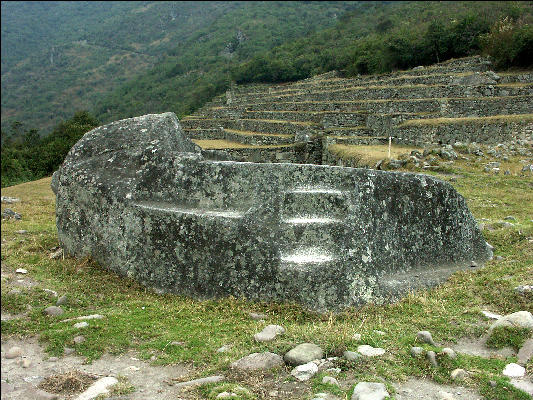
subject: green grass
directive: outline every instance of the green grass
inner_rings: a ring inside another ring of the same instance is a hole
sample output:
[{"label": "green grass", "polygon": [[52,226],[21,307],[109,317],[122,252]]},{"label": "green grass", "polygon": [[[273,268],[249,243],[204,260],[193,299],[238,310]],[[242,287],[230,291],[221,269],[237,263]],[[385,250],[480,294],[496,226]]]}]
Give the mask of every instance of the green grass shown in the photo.
[{"label": "green grass", "polygon": [[[461,355],[454,361],[438,355],[440,367],[433,369],[425,359],[414,359],[409,354],[410,347],[416,345],[415,337],[418,330],[430,330],[437,344],[452,343],[462,337],[478,338],[486,332],[490,323],[479,312],[484,309],[503,314],[524,310],[533,311],[531,295],[520,295],[512,289],[518,285],[530,284],[533,273],[533,229],[532,214],[533,194],[531,177],[517,175],[497,176],[481,172],[484,161],[457,161],[452,168],[455,179],[452,183],[465,198],[474,216],[494,223],[511,214],[517,219],[514,227],[483,231],[487,241],[495,247],[495,254],[505,257],[500,261],[491,261],[479,270],[458,272],[437,288],[411,293],[396,303],[381,306],[371,305],[338,313],[316,314],[293,304],[254,303],[238,298],[200,301],[174,295],[162,295],[151,292],[136,282],[118,276],[89,260],[72,259],[56,260],[49,259],[50,249],[58,244],[54,215],[54,196],[49,188],[50,178],[2,189],[2,195],[22,198],[20,203],[1,206],[11,208],[23,215],[22,221],[2,221],[2,271],[13,274],[16,268],[26,268],[29,276],[45,288],[68,294],[70,301],[64,308],[66,313],[59,317],[45,317],[41,311],[55,302],[48,294],[37,288],[22,290],[20,294],[9,293],[16,277],[2,278],[2,311],[14,314],[24,311],[27,303],[33,307],[24,318],[2,322],[3,337],[38,335],[50,355],[61,356],[65,347],[75,347],[76,353],[91,362],[106,352],[117,354],[134,348],[145,361],[155,356],[154,364],[189,363],[195,366],[194,378],[208,374],[228,372],[229,364],[242,356],[255,352],[270,351],[282,354],[298,343],[313,342],[321,346],[327,357],[340,356],[344,350],[355,350],[360,343],[383,347],[388,352],[383,357],[351,363],[339,359],[338,364],[345,379],[391,382],[407,380],[411,376],[432,379],[437,382],[451,384],[450,371],[462,367],[471,373],[463,385],[478,389],[486,399],[525,399],[529,397],[511,387],[500,373],[508,360]],[[248,312],[266,313],[268,324],[281,324],[287,332],[271,343],[256,343],[252,336],[265,325],[249,318]],[[96,313],[105,315],[104,319],[89,321],[89,327],[84,329],[85,342],[74,346],[72,340],[78,333],[66,319]],[[254,381],[236,382],[257,394],[260,389]],[[311,384],[311,390],[315,393],[326,389],[317,376]],[[233,345],[226,353],[216,353],[217,348],[229,344]],[[442,179],[449,180],[451,176],[430,172]],[[198,396],[205,398],[211,395],[198,389]],[[353,333],[361,333],[362,340],[354,341]],[[21,229],[29,230],[26,235],[15,234]],[[531,361],[526,367],[530,374],[533,370]],[[374,330],[385,331],[385,336],[377,335]],[[423,345],[438,352],[441,348]],[[488,381],[496,381],[496,386],[491,386]],[[352,389],[341,392],[348,396]],[[508,161],[518,163],[518,157]]]},{"label": "green grass", "polygon": [[487,342],[487,347],[494,348],[502,348],[507,346],[511,346],[516,350],[520,349],[524,342],[530,337],[532,333],[530,329],[525,328],[507,327],[498,327],[494,328]]}]

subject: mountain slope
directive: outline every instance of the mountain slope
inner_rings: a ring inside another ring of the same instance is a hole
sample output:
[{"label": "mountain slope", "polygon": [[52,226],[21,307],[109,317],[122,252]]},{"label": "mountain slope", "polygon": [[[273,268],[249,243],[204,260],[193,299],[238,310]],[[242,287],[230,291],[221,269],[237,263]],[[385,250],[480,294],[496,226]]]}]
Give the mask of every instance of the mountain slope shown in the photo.
[{"label": "mountain slope", "polygon": [[[42,134],[79,109],[94,110],[97,101],[128,81],[141,83],[141,90],[148,90],[149,99],[134,99],[123,95],[129,91],[128,86],[118,92],[118,103],[109,108],[107,104],[102,104],[98,110],[101,117],[107,120],[133,113],[155,111],[156,107],[169,107],[175,96],[166,89],[157,92],[158,80],[178,78],[170,91],[179,91],[184,86],[192,86],[203,74],[212,70],[223,70],[232,64],[249,58],[257,53],[322,28],[332,26],[344,12],[355,7],[356,2],[85,2],[2,2],[2,127],[4,131],[14,120],[23,121],[28,127],[38,127]],[[136,79],[141,74],[146,78]],[[159,74],[163,70],[164,79]]]}]

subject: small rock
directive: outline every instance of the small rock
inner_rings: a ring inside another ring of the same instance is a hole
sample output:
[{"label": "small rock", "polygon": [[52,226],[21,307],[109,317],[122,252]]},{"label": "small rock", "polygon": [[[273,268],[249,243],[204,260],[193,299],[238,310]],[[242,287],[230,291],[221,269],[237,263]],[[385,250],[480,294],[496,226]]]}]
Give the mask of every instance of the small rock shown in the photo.
[{"label": "small rock", "polygon": [[14,232],[17,234],[26,234],[29,232],[26,230],[18,230]]},{"label": "small rock", "polygon": [[72,354],[76,351],[75,350],[74,348],[66,347],[64,349],[64,355],[67,356]]},{"label": "small rock", "polygon": [[73,342],[76,344],[80,344],[85,342],[86,340],[85,336],[79,335],[73,338]]},{"label": "small rock", "polygon": [[30,359],[26,358],[25,358],[21,360],[20,365],[24,368],[28,368],[32,365],[32,361]]},{"label": "small rock", "polygon": [[77,323],[72,326],[77,329],[82,329],[88,327],[89,325],[86,321],[82,321],[82,322]]},{"label": "small rock", "polygon": [[231,367],[235,369],[249,371],[262,370],[266,370],[284,365],[283,358],[277,354],[268,352],[262,353],[253,353],[238,360],[232,363]]},{"label": "small rock", "polygon": [[223,345],[223,346],[216,350],[216,352],[221,353],[228,351],[231,347],[231,345]]},{"label": "small rock", "polygon": [[308,363],[296,366],[291,372],[292,377],[293,376],[300,381],[306,381],[308,380],[318,372],[318,367],[315,363],[311,362],[308,362]]},{"label": "small rock", "polygon": [[76,320],[87,320],[96,319],[100,319],[104,318],[104,316],[99,314],[94,314],[92,315],[82,316],[74,318],[65,319],[60,322],[68,322]]},{"label": "small rock", "polygon": [[119,382],[115,377],[103,377],[94,382],[88,389],[75,398],[75,400],[91,400],[101,395],[105,395],[109,392],[109,388]]},{"label": "small rock", "polygon": [[3,196],[1,196],[1,203],[7,204],[11,204],[15,203],[20,202],[20,199],[18,198]]},{"label": "small rock", "polygon": [[285,354],[284,359],[288,364],[295,365],[299,365],[308,363],[313,360],[317,359],[321,359],[323,357],[323,353],[322,349],[318,346],[314,344],[310,343],[304,343],[297,346]]},{"label": "small rock", "polygon": [[497,382],[493,380],[491,380],[490,382],[489,380],[489,385],[494,388],[497,386]]},{"label": "small rock", "polygon": [[63,314],[64,313],[63,309],[60,308],[62,307],[55,306],[51,306],[44,309],[43,313],[46,315],[51,316],[58,316]]},{"label": "small rock", "polygon": [[386,334],[385,332],[378,330],[374,330],[374,334],[375,333],[381,336],[385,336]]},{"label": "small rock", "polygon": [[516,221],[516,218],[513,216],[507,216],[503,219],[505,220],[512,221]]},{"label": "small rock", "polygon": [[7,208],[1,213],[2,219],[13,219],[18,220],[22,219],[22,215],[8,208]]},{"label": "small rock", "polygon": [[533,358],[533,339],[530,338],[523,344],[519,351],[517,355],[518,360],[518,364],[524,365],[530,360]]},{"label": "small rock", "polygon": [[49,258],[52,259],[58,259],[62,257],[63,255],[63,248],[62,250],[61,248],[50,254]]},{"label": "small rock", "polygon": [[312,399],[313,400],[341,400],[340,398],[330,393],[316,393]]},{"label": "small rock", "polygon": [[45,289],[42,290],[47,293],[53,297],[57,297],[57,292],[53,290],[45,288]]},{"label": "small rock", "polygon": [[465,378],[467,374],[467,372],[463,369],[454,369],[451,373],[451,375],[450,376],[452,380],[457,381],[463,381]]},{"label": "small rock", "polygon": [[46,360],[49,362],[56,362],[60,359],[59,358],[54,356],[55,357],[51,357]]},{"label": "small rock", "polygon": [[356,361],[361,358],[361,354],[356,352],[349,351],[345,351],[343,354],[344,357],[349,361]]},{"label": "small rock", "polygon": [[420,347],[411,347],[411,348],[410,352],[412,356],[416,358],[424,354],[424,349]]},{"label": "small rock", "polygon": [[278,325],[268,325],[260,332],[254,335],[254,339],[259,342],[266,342],[274,340],[277,336],[282,334],[286,331],[285,330],[282,326]]},{"label": "small rock", "polygon": [[426,354],[426,358],[434,367],[438,367],[438,364],[436,358],[436,353],[433,351],[428,351]]},{"label": "small rock", "polygon": [[514,288],[514,290],[518,293],[523,295],[524,294],[533,292],[533,285],[520,285]]},{"label": "small rock", "polygon": [[362,334],[356,333],[355,333],[352,338],[354,339],[352,340],[359,341],[360,341],[362,336],[360,335]]},{"label": "small rock", "polygon": [[18,274],[27,274],[28,272],[27,270],[22,268],[17,268],[15,272]]},{"label": "small rock", "polygon": [[56,303],[57,307],[58,306],[64,305],[68,303],[68,299],[67,295],[62,295],[64,296],[59,297]]},{"label": "small rock", "polygon": [[490,331],[497,327],[515,327],[520,328],[533,329],[533,316],[531,312],[525,311],[519,311],[505,316],[501,318],[492,324],[490,328]]},{"label": "small rock", "polygon": [[473,268],[477,268],[479,266],[473,259],[470,263],[470,267]]},{"label": "small rock", "polygon": [[525,375],[525,368],[515,363],[509,363],[511,364],[507,364],[503,371],[503,375],[510,377],[515,377],[519,378]]},{"label": "small rock", "polygon": [[323,385],[324,384],[327,384],[339,386],[339,383],[336,378],[329,376],[324,376],[322,380]]},{"label": "small rock", "polygon": [[225,392],[227,391],[219,393],[216,397],[217,399],[232,398],[230,397],[236,396],[236,394],[231,392]]},{"label": "small rock", "polygon": [[263,320],[267,318],[268,317],[264,314],[260,313],[256,313],[250,312],[249,315],[251,319],[256,320]]},{"label": "small rock", "polygon": [[457,358],[457,354],[456,353],[453,349],[449,348],[443,348],[442,350],[442,354],[443,353],[449,357],[450,359],[454,359]]},{"label": "small rock", "polygon": [[22,350],[20,347],[16,346],[15,346],[13,347],[12,347],[6,352],[4,357],[7,359],[13,359],[21,356],[22,354]]},{"label": "small rock", "polygon": [[185,382],[181,382],[174,385],[174,386],[178,388],[192,386],[197,386],[206,384],[211,383],[216,383],[222,381],[225,377],[221,375],[217,375],[215,376],[211,376],[197,379]]},{"label": "small rock", "polygon": [[481,311],[482,314],[486,317],[490,319],[494,319],[498,320],[498,319],[502,318],[502,315],[496,314],[489,311]]},{"label": "small rock", "polygon": [[21,290],[17,288],[12,288],[14,289],[11,289],[8,293],[12,295],[17,295],[21,293]]},{"label": "small rock", "polygon": [[510,380],[510,384],[514,386],[514,387],[527,393],[532,396],[533,396],[533,383],[530,379],[524,378],[526,379],[520,379],[514,378]]},{"label": "small rock", "polygon": [[451,393],[441,390],[437,393],[437,399],[440,400],[455,400],[455,398]]},{"label": "small rock", "polygon": [[352,395],[351,400],[382,400],[389,397],[389,393],[388,393],[384,384],[383,383],[367,382],[359,382],[355,387]]},{"label": "small rock", "polygon": [[358,352],[365,356],[370,357],[379,356],[384,354],[385,350],[381,348],[375,348],[371,346],[367,345],[362,345],[358,346],[357,351]]},{"label": "small rock", "polygon": [[431,333],[428,331],[419,331],[417,334],[417,340],[419,340],[421,342],[430,344],[434,346],[435,346],[435,342],[433,341]]}]

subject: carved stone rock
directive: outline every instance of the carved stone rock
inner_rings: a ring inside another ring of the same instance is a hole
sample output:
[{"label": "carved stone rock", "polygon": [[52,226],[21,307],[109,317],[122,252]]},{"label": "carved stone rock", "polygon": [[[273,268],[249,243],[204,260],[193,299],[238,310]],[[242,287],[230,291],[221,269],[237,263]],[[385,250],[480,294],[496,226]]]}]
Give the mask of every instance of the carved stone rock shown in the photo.
[{"label": "carved stone rock", "polygon": [[210,298],[231,295],[256,300],[295,302],[317,311],[336,310],[369,302],[380,303],[397,299],[409,290],[437,285],[456,270],[468,267],[473,260],[481,264],[492,255],[463,199],[450,184],[425,175],[303,164],[263,164],[208,160],[183,133],[173,112],[121,120],[90,131],[73,147],[52,180],[57,197],[56,212],[59,239],[64,252],[79,257],[90,256],[103,266],[161,291],[178,293],[200,298]]}]

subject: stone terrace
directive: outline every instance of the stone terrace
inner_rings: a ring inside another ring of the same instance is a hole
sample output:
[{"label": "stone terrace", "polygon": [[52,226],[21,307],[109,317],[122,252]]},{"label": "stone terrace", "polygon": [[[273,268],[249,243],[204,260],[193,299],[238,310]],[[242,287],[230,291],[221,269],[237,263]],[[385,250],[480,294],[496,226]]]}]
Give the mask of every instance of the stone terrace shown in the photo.
[{"label": "stone terrace", "polygon": [[533,124],[533,71],[494,73],[488,60],[481,56],[453,60],[427,67],[418,67],[408,71],[399,71],[386,74],[343,78],[335,71],[290,84],[236,86],[206,105],[196,113],[183,119],[181,125],[192,140],[215,158],[241,161],[272,162],[323,163],[331,162],[327,149],[331,144],[356,145],[385,145],[390,139],[394,145],[424,146],[437,143],[473,142],[491,144],[510,142],[520,139],[531,141]]}]

